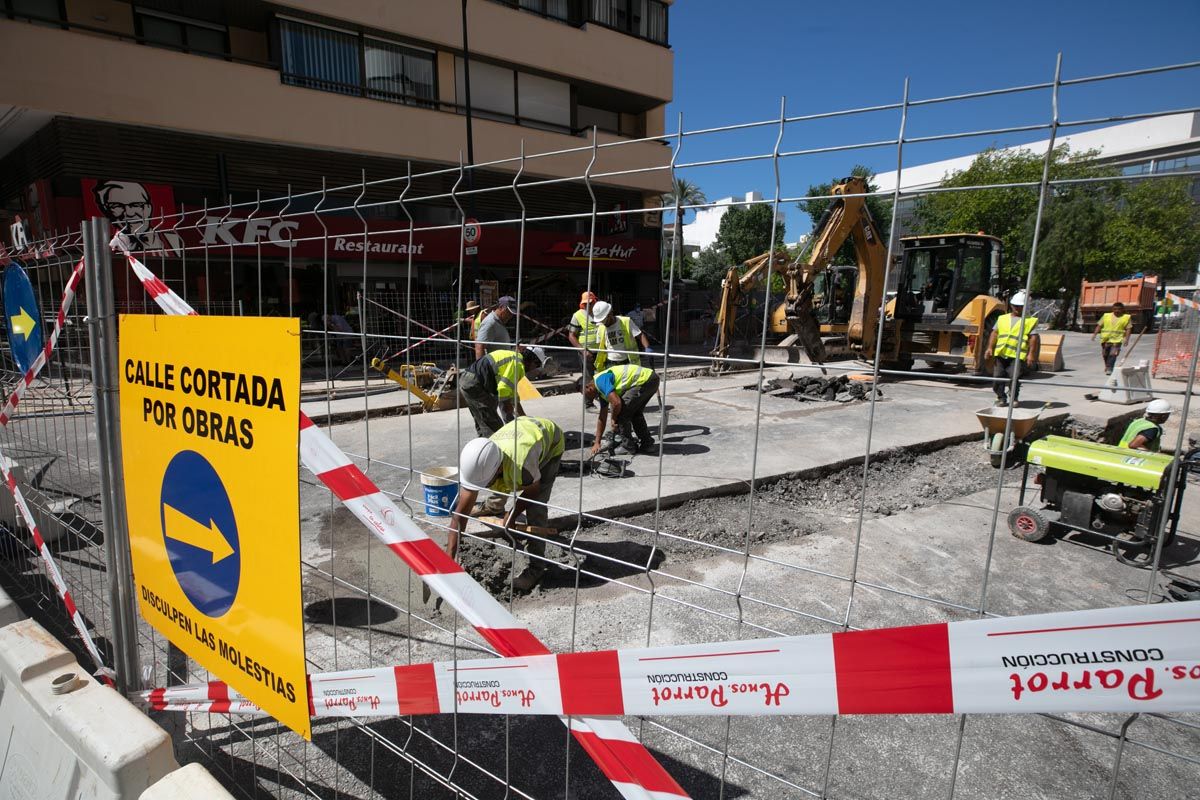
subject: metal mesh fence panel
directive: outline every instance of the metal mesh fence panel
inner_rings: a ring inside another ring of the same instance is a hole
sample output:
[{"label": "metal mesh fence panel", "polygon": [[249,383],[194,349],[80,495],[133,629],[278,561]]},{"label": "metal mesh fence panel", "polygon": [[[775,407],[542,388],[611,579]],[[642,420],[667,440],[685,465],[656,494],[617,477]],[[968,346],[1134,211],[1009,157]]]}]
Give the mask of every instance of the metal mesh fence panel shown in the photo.
[{"label": "metal mesh fence panel", "polygon": [[[628,255],[602,233],[653,208],[604,208],[593,190],[649,171],[669,180],[736,161],[761,165],[773,218],[803,198],[790,170],[798,160],[887,147],[896,153],[896,189],[879,195],[893,203],[950,190],[900,188],[908,150],[926,143],[1040,131],[1049,137],[1042,177],[1016,186],[956,187],[954,191],[1023,191],[1037,200],[1026,263],[1013,268],[1017,288],[1031,289],[1040,225],[1059,192],[1077,183],[1050,174],[1052,147],[1061,131],[1147,117],[1115,111],[1103,120],[1065,118],[1059,97],[1073,88],[1196,68],[1191,63],[1131,74],[1063,79],[954,97],[911,99],[863,109],[799,114],[783,105],[771,119],[697,131],[679,124],[658,161],[623,170],[604,167],[606,152],[629,143],[581,140],[571,178],[540,178],[539,164],[565,154],[520,154],[482,167],[510,172],[512,184],[469,190],[462,165],[430,175],[364,176],[358,185],[313,188],[277,198],[242,198],[152,222],[169,249],[139,253],[151,270],[202,314],[296,316],[302,321],[302,407],[391,500],[441,543],[448,518],[427,513],[421,479],[451,465],[475,431],[469,411],[451,402],[438,414],[415,415],[416,396],[383,376],[373,363],[464,368],[474,360],[474,343],[462,311],[489,280],[466,253],[461,239],[472,197],[506,198],[511,213],[481,222],[486,238],[507,229],[518,245],[493,291],[515,297],[514,339],[542,343],[566,370],[528,412],[557,419],[578,464],[597,423],[574,388],[579,356],[564,334],[581,292],[596,288],[622,312],[641,306],[661,389],[648,414],[657,452],[635,456],[621,480],[563,471],[545,505],[555,529],[542,556],[508,533],[468,528],[460,556],[465,568],[556,652],[828,632],[1158,600],[1162,581],[1193,567],[1197,530],[1186,530],[1137,569],[1119,563],[1094,542],[1022,550],[1002,532],[1007,511],[1032,486],[1032,475],[951,461],[926,467],[913,456],[978,439],[971,412],[991,402],[991,377],[884,367],[883,337],[862,343],[865,361],[827,362],[820,374],[869,376],[884,392],[852,405],[810,406],[759,389],[802,368],[769,355],[777,293],[763,292],[738,310],[738,351],[710,375],[715,300],[670,268],[651,299],[609,261]],[[1020,794],[1127,797],[1187,793],[1200,769],[1200,722],[1192,715],[1065,714],[1029,716],[702,718],[659,716],[624,721],[692,797],[994,796],[1001,781]],[[538,717],[420,716],[315,720],[309,743],[270,720],[199,712],[161,716],[174,730],[180,759],[200,759],[234,791],[249,797],[386,798],[606,797],[617,791],[557,721]],[[309,473],[301,471],[300,516],[307,663],[313,673],[482,657],[495,652],[460,615],[423,596],[420,581]],[[58,352],[0,439],[47,526],[56,531],[55,554],[107,656],[109,631],[87,330],[76,307]],[[1155,375],[1188,380],[1161,392],[1183,412],[1167,434],[1179,448],[1194,428],[1187,414],[1195,375],[1196,311],[1188,305],[1178,324],[1157,334]],[[1037,97],[1037,114],[983,130],[911,134],[907,125],[929,107],[954,109],[1010,93]],[[52,620],[60,609],[24,533],[5,505],[4,579]],[[142,622],[136,643],[145,686],[164,686],[213,679]],[[25,259],[46,320],[83,245],[77,236],[55,241],[52,255]],[[568,220],[576,232],[569,274],[527,263],[536,226]],[[882,141],[805,139],[824,120],[891,114],[898,133]],[[583,189],[592,202],[551,214],[526,211],[526,199],[554,181]],[[121,312],[158,313],[119,257],[112,273]],[[289,238],[217,244],[205,232],[258,219]],[[1026,392],[1050,404],[1050,389],[1082,393],[1105,382],[1069,374],[1022,382]],[[453,242],[451,261],[432,266],[418,246],[442,235]],[[698,136],[729,138],[724,156],[689,155]],[[516,592],[517,576],[538,561],[548,570],[539,589]],[[1046,578],[1045,563],[1075,571],[1079,593]],[[413,225],[423,207],[453,208],[452,222]],[[897,499],[894,485],[928,467],[928,482]],[[910,411],[940,404],[967,420],[954,422]],[[928,510],[936,502],[954,506],[952,522]],[[6,386],[22,377],[6,359]],[[717,204],[678,205],[674,216]]]}]

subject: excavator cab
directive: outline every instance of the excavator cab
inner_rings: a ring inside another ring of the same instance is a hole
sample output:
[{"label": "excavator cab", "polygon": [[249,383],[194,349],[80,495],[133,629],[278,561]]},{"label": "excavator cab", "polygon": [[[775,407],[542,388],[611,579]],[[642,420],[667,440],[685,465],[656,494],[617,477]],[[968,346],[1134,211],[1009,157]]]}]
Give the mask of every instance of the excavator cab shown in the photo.
[{"label": "excavator cab", "polygon": [[846,325],[850,320],[857,280],[858,266],[833,266],[813,277],[813,315],[821,325]]},{"label": "excavator cab", "polygon": [[997,238],[981,234],[930,235],[901,238],[902,260],[894,312],[894,318],[912,322],[952,324],[973,300],[982,295],[998,294],[1001,244]]}]

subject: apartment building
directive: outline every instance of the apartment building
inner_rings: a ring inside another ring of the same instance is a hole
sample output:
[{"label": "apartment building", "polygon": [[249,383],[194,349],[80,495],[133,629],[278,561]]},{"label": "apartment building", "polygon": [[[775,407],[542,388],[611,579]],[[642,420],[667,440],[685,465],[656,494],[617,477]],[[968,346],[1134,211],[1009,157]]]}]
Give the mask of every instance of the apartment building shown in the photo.
[{"label": "apartment building", "polygon": [[[548,297],[567,297],[583,285],[590,254],[596,287],[632,302],[657,297],[662,219],[655,213],[602,214],[596,221],[595,248],[590,251],[591,216],[528,223],[522,245],[517,224],[484,225],[464,256],[458,206],[481,223],[517,219],[521,205],[511,190],[451,197],[452,191],[512,185],[520,153],[562,153],[525,161],[521,180],[572,179],[520,192],[528,217],[590,213],[592,197],[583,181],[593,129],[598,143],[631,142],[597,150],[592,187],[600,212],[642,208],[669,187],[668,164],[671,150],[660,141],[636,141],[663,133],[665,106],[672,96],[672,57],[668,39],[668,3],[659,0],[298,0],[0,0],[0,62],[8,79],[0,95],[0,200],[5,244],[12,253],[49,233],[77,228],[81,220],[98,212],[136,227],[143,218],[165,216],[167,222],[145,228],[137,243],[156,256],[163,272],[194,298],[265,303],[304,315],[330,294],[342,306],[360,290],[402,291],[412,259],[414,291],[450,294],[462,259],[468,280],[494,281],[502,292],[514,285],[517,268]],[[474,171],[468,185],[458,180],[460,158],[492,166]],[[438,174],[414,181],[405,201],[399,180],[409,172]],[[207,212],[233,201],[235,211]]]}]

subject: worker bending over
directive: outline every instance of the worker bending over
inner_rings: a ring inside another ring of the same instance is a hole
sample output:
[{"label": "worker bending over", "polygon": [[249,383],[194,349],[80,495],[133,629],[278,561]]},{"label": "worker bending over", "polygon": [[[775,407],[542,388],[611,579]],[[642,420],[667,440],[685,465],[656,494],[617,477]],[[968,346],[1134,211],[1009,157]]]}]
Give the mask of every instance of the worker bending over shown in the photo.
[{"label": "worker bending over", "polygon": [[[1013,405],[1017,403],[1020,385],[1019,378],[1023,369],[1036,370],[1040,337],[1033,332],[1038,322],[1038,317],[1028,316],[1022,325],[1021,317],[1026,301],[1025,291],[1019,291],[1009,300],[1010,312],[998,318],[988,340],[986,348],[987,358],[992,361],[992,376],[996,379],[1017,377],[1012,399]],[[1010,405],[1007,395],[1008,380],[995,380],[993,389],[997,397],[996,406],[1003,407]]]},{"label": "worker bending over", "polygon": [[[581,391],[585,391],[590,384],[594,373],[594,365],[601,338],[601,329],[590,317],[593,304],[598,301],[594,292],[586,291],[581,294],[579,308],[572,316],[568,324],[568,337],[572,345],[580,351],[582,360],[581,375]],[[595,401],[588,401],[587,406],[593,405]]]},{"label": "worker bending over", "polygon": [[1131,329],[1131,316],[1124,311],[1124,304],[1118,301],[1113,303],[1111,311],[1103,314],[1100,319],[1091,338],[1093,342],[1099,334],[1106,375],[1111,375],[1123,345],[1128,339]]},{"label": "worker bending over", "polygon": [[591,314],[593,321],[600,324],[600,340],[599,351],[595,360],[596,371],[603,370],[606,364],[624,364],[641,365],[637,344],[640,340],[644,352],[651,352],[649,340],[645,333],[628,317],[616,316],[611,304],[604,301],[596,301],[593,306]]},{"label": "worker bending over", "polygon": [[598,373],[593,382],[586,387],[585,396],[589,401],[598,397],[601,404],[591,455],[595,455],[600,451],[610,408],[613,417],[614,427],[620,439],[614,450],[614,454],[655,453],[655,444],[644,415],[644,409],[649,400],[656,395],[659,384],[659,376],[649,367],[625,364],[611,367]]},{"label": "worker bending over", "polygon": [[[480,490],[487,489],[498,494],[519,493],[504,520],[504,526],[508,529],[523,511],[530,526],[548,527],[548,504],[564,450],[563,430],[549,419],[521,416],[501,428],[490,437],[473,439],[464,446],[460,458],[461,487],[451,521],[446,552],[456,558],[460,538]],[[529,567],[514,580],[514,588],[524,591],[536,584],[546,569],[545,563],[539,557],[545,554],[545,541],[522,539],[526,550],[531,555]]]},{"label": "worker bending over", "polygon": [[1148,404],[1143,417],[1131,421],[1119,442],[1118,446],[1133,449],[1154,452],[1160,452],[1163,433],[1163,425],[1169,418],[1172,409],[1169,403],[1162,399],[1155,399]]},{"label": "worker bending over", "polygon": [[542,347],[522,347],[517,351],[505,349],[492,350],[464,369],[459,377],[458,388],[472,416],[477,434],[481,437],[487,437],[499,430],[504,423],[524,414],[517,390],[518,383],[528,375],[536,375],[546,362],[547,356]]}]

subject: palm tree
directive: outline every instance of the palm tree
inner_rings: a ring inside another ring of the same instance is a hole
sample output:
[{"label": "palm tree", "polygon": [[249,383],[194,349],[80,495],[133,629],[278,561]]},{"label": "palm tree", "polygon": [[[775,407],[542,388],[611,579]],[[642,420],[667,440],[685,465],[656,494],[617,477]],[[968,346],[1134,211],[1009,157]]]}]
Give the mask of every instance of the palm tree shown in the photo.
[{"label": "palm tree", "polygon": [[[671,210],[677,203],[682,206],[697,205],[708,202],[704,192],[695,184],[688,180],[681,178],[675,178],[673,191],[665,193],[662,198],[664,210]],[[682,216],[686,217],[687,209],[684,209]]]}]

